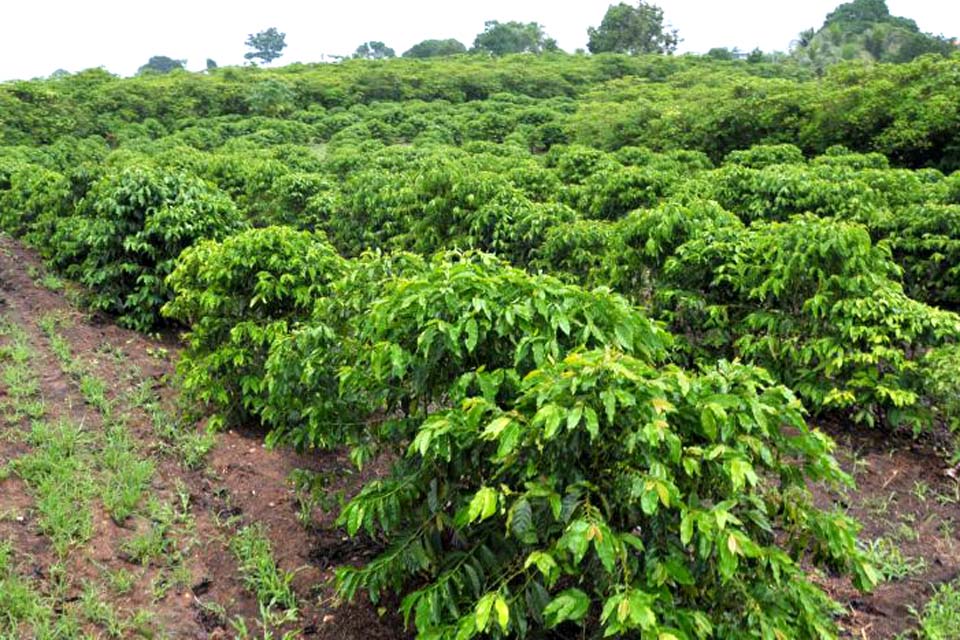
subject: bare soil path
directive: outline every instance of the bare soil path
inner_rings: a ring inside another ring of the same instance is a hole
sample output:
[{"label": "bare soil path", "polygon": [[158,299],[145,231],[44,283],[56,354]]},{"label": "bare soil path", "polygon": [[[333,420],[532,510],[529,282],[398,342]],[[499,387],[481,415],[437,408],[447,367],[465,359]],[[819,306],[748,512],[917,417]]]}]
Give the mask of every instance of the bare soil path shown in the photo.
[{"label": "bare soil path", "polygon": [[[342,455],[328,454],[299,455],[287,450],[266,450],[261,433],[232,431],[206,436],[202,422],[180,426],[175,396],[170,384],[177,355],[176,339],[150,339],[81,312],[55,280],[45,277],[38,257],[15,241],[0,237],[0,350],[0,366],[6,374],[0,383],[0,587],[22,586],[30,596],[13,602],[0,595],[0,609],[26,610],[13,637],[33,637],[52,625],[60,625],[60,634],[96,637],[218,638],[249,637],[345,639],[405,637],[398,619],[366,603],[338,606],[329,583],[334,565],[360,558],[366,550],[344,542],[322,510],[295,490],[289,479],[294,469],[307,469],[329,479],[328,490],[351,492],[363,481]],[[46,432],[59,429],[80,433],[76,482],[91,489],[67,505],[89,529],[57,549],[53,540],[65,529],[53,526],[42,483],[29,477],[34,461],[58,441]],[[298,613],[287,620],[279,608],[268,615],[265,631],[263,610],[229,543],[241,529],[257,523],[268,540],[280,575],[291,575]],[[152,472],[133,500],[132,512],[121,519],[111,515],[109,486],[124,485],[127,474],[102,462],[119,447],[125,451],[124,465],[141,465]]]}]

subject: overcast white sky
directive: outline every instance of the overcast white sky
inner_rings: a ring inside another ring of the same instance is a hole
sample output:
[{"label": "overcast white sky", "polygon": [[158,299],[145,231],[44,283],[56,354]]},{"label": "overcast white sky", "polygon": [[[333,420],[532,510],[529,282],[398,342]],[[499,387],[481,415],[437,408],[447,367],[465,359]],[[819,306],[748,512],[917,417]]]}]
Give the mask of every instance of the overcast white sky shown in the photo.
[{"label": "overcast white sky", "polygon": [[[586,44],[586,27],[598,25],[611,0],[340,0],[336,2],[277,0],[151,0],[2,0],[4,30],[0,42],[0,80],[45,76],[60,68],[73,72],[99,65],[118,75],[131,75],[154,54],[187,60],[189,69],[202,69],[208,56],[222,65],[242,64],[246,35],[274,26],[287,34],[284,56],[274,64],[321,61],[323,55],[352,53],[364,40],[382,40],[399,53],[426,38],[457,38],[469,46],[487,19],[541,22],[564,50],[572,51]],[[806,28],[819,26],[840,0],[660,0],[666,19],[681,32],[681,51],[704,52],[716,46],[785,51],[796,34]],[[892,13],[915,19],[922,30],[945,35],[960,35],[960,2],[953,0],[887,0]]]}]

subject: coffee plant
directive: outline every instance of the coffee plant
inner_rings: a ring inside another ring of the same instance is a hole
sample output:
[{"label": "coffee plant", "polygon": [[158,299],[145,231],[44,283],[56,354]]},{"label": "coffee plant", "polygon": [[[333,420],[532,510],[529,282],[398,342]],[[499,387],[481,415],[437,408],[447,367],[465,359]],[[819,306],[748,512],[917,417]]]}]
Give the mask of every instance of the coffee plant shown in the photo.
[{"label": "coffee plant", "polygon": [[322,235],[280,226],[246,231],[219,241],[205,241],[185,251],[166,284],[174,294],[162,313],[192,328],[185,338],[187,346],[178,366],[184,389],[201,400],[218,406],[227,417],[235,419],[261,411],[265,395],[264,368],[270,345],[293,324],[308,316],[316,300],[324,294],[330,282],[343,273],[344,262]]},{"label": "coffee plant", "polygon": [[223,237],[245,226],[231,199],[198,178],[145,166],[134,166],[109,174],[96,182],[78,203],[74,213],[58,219],[56,210],[49,210],[36,221],[35,240],[65,272],[87,288],[89,304],[94,309],[116,314],[121,324],[142,330],[154,329],[160,321],[159,310],[171,295],[165,281],[182,251],[201,239]]},{"label": "coffee plant", "polygon": [[668,280],[672,275],[689,286],[689,273],[711,271],[714,278],[702,295],[688,290],[690,297],[700,298],[718,327],[727,331],[736,354],[769,369],[817,411],[828,408],[851,410],[855,420],[868,423],[909,424],[918,429],[931,423],[918,385],[920,374],[917,359],[933,347],[955,341],[960,330],[957,317],[908,298],[897,280],[900,271],[884,246],[874,246],[866,230],[860,225],[802,216],[785,223],[759,223],[720,242],[708,236],[683,245],[666,268]]},{"label": "coffee plant", "polygon": [[[595,351],[576,351],[527,374],[513,397],[467,392],[462,384],[450,390],[445,409],[433,409],[413,426],[409,447],[388,478],[368,484],[344,509],[339,519],[351,535],[363,530],[386,540],[388,549],[361,568],[341,568],[336,577],[345,598],[365,589],[376,602],[387,589],[406,593],[400,609],[422,638],[512,637],[540,628],[581,629],[588,636],[640,633],[679,638],[727,637],[734,633],[815,638],[833,633],[829,599],[807,581],[799,563],[804,556],[856,574],[859,586],[869,587],[877,578],[854,546],[856,526],[844,515],[816,511],[811,504],[804,477],[840,482],[846,479],[830,456],[830,441],[805,426],[798,401],[758,369],[723,363],[698,375],[658,366],[609,348]],[[786,531],[792,543],[782,548],[773,531]],[[483,370],[475,375],[496,376],[499,370]]]},{"label": "coffee plant", "polygon": [[884,220],[876,226],[875,234],[885,238],[897,263],[902,266],[905,289],[911,297],[935,305],[956,310],[960,307],[960,205],[943,205],[929,204],[904,208]]}]

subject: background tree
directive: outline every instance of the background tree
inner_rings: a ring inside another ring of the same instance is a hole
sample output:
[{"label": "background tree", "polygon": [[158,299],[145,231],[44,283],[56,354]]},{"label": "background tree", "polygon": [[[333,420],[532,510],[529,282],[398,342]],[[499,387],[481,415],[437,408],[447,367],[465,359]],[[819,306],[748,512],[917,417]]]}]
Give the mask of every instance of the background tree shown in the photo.
[{"label": "background tree", "polygon": [[554,51],[558,49],[556,41],[545,34],[543,26],[535,22],[525,23],[513,21],[503,23],[494,20],[485,22],[485,30],[476,36],[472,50],[485,52],[497,56],[515,53],[541,53],[547,51]]},{"label": "background tree", "polygon": [[286,47],[285,38],[285,33],[279,32],[276,28],[272,27],[256,34],[250,34],[244,44],[254,50],[243,55],[248,60],[260,59],[265,65],[266,64],[278,58],[282,55],[282,50]]},{"label": "background tree", "polygon": [[792,48],[804,48],[810,45],[816,33],[815,29],[811,28],[803,31],[799,34],[797,38],[792,44]]},{"label": "background tree", "polygon": [[675,50],[679,41],[677,30],[664,26],[663,10],[658,6],[640,0],[636,7],[623,3],[609,7],[599,27],[588,29],[588,48],[591,53],[612,52],[633,54],[650,53],[672,54]]},{"label": "background tree", "polygon": [[209,57],[206,61],[206,68],[209,72],[218,68],[216,61]]},{"label": "background tree", "polygon": [[358,46],[352,58],[365,59],[373,59],[378,60],[383,59],[396,58],[394,49],[390,48],[380,41],[369,41]]},{"label": "background tree", "polygon": [[145,65],[141,66],[138,70],[138,75],[151,72],[158,73],[168,73],[174,70],[183,69],[187,60],[175,59],[165,56],[152,56]]},{"label": "background tree", "polygon": [[855,0],[840,5],[832,12],[828,14],[822,27],[818,30],[810,30],[803,32],[795,43],[793,54],[796,59],[819,69],[840,60],[857,59],[882,62],[907,62],[922,54],[933,53],[949,56],[953,49],[948,39],[943,37],[921,32],[915,21],[908,18],[891,15],[885,0]]},{"label": "background tree", "polygon": [[839,5],[834,11],[827,15],[825,24],[844,23],[848,25],[858,25],[865,29],[874,23],[888,21],[891,16],[885,0],[855,0],[850,2]]},{"label": "background tree", "polygon": [[735,60],[738,52],[736,48],[732,49],[725,47],[716,47],[710,49],[705,55],[706,57],[717,60],[727,60],[725,61]]},{"label": "background tree", "polygon": [[465,53],[467,50],[465,45],[456,39],[451,38],[449,39],[431,39],[425,40],[415,45],[401,55],[402,57],[409,58],[427,58],[454,55]]}]

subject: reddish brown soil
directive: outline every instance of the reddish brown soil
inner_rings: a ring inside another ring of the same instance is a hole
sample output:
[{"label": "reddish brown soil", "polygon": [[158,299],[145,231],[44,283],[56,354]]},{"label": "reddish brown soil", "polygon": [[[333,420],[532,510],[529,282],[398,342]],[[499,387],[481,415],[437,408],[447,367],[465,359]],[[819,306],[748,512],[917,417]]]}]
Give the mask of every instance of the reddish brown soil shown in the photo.
[{"label": "reddish brown soil", "polygon": [[847,637],[863,639],[892,638],[917,626],[912,610],[920,611],[937,586],[960,577],[960,489],[956,480],[945,472],[950,468],[932,444],[914,442],[906,437],[897,437],[871,430],[830,425],[825,429],[838,443],[838,458],[846,471],[854,475],[857,485],[855,490],[839,492],[816,489],[817,504],[825,508],[839,507],[863,524],[860,539],[867,542],[883,537],[892,541],[905,558],[924,561],[917,573],[902,579],[883,583],[870,594],[861,594],[851,587],[848,580],[829,578],[822,581],[832,595],[850,609],[841,621]]},{"label": "reddish brown soil", "polygon": [[[236,430],[222,433],[203,470],[189,471],[162,448],[147,417],[134,409],[129,414],[129,428],[158,463],[152,492],[165,500],[173,500],[178,483],[188,488],[198,543],[188,549],[192,589],[173,590],[157,602],[150,595],[150,583],[159,569],[147,566],[130,595],[113,599],[116,606],[127,612],[143,607],[152,611],[159,626],[172,638],[226,638],[235,635],[225,619],[202,609],[201,603],[218,603],[231,619],[242,616],[250,629],[257,630],[258,606],[244,586],[225,541],[238,524],[261,522],[269,533],[280,568],[297,573],[294,583],[301,605],[301,622],[289,628],[303,638],[398,640],[408,637],[395,613],[395,601],[374,606],[367,602],[337,606],[330,583],[333,566],[359,561],[375,549],[349,540],[333,526],[332,517],[315,509],[312,526],[306,527],[297,519],[298,503],[287,476],[296,468],[306,468],[332,477],[331,491],[354,492],[369,476],[383,471],[375,467],[357,474],[344,455],[333,453],[300,455],[288,450],[266,450],[261,432]],[[856,491],[838,492],[815,488],[818,504],[828,509],[839,505],[864,524],[862,539],[894,538],[905,557],[924,559],[924,570],[905,579],[880,585],[873,594],[859,594],[843,578],[817,578],[849,611],[841,620],[846,636],[863,640],[891,638],[912,627],[911,608],[920,609],[935,586],[960,576],[960,491],[955,480],[942,473],[947,463],[930,447],[868,431],[827,427],[839,443],[838,456],[859,483]],[[61,328],[74,354],[111,385],[114,396],[143,379],[154,379],[157,391],[169,402],[176,395],[168,383],[177,355],[176,336],[153,340],[78,311],[62,294],[39,287],[28,274],[41,266],[35,255],[14,241],[0,237],[0,314],[23,328],[40,356],[40,384],[50,413],[84,421],[91,428],[100,428],[96,412],[85,406],[74,381],[61,370],[37,321],[52,311],[72,320]],[[14,475],[0,482],[0,539],[10,540],[17,551],[20,572],[42,579],[55,557],[45,537],[37,534],[28,488]],[[118,568],[141,570],[125,561],[118,546],[140,523],[135,520],[119,527],[100,509],[93,539],[82,551],[71,554],[70,569],[76,585],[85,577],[95,579]],[[0,467],[29,450],[19,439],[3,437],[8,425],[0,424]]]},{"label": "reddish brown soil", "polygon": [[[161,599],[153,598],[150,585],[162,568],[152,566],[143,568],[124,559],[120,544],[146,523],[137,515],[118,527],[98,503],[94,515],[94,533],[89,543],[69,554],[68,567],[74,598],[85,579],[102,584],[105,574],[120,569],[141,574],[130,593],[116,597],[104,588],[104,594],[123,614],[146,608],[154,614],[154,626],[172,638],[223,638],[235,636],[228,621],[243,618],[254,635],[258,635],[259,608],[253,595],[245,588],[226,540],[239,525],[260,522],[266,526],[280,568],[297,573],[294,585],[300,603],[301,621],[284,629],[297,632],[298,637],[337,640],[380,638],[395,640],[406,637],[392,606],[382,615],[368,603],[338,605],[329,582],[332,566],[353,560],[365,551],[343,543],[342,534],[332,527],[331,517],[316,512],[316,523],[307,529],[297,519],[298,504],[287,477],[294,468],[307,468],[339,478],[331,488],[354,492],[366,476],[350,472],[348,461],[339,454],[298,455],[290,450],[266,450],[260,433],[221,433],[204,469],[190,472],[165,448],[154,433],[150,419],[138,409],[124,410],[129,431],[140,441],[141,455],[152,455],[157,467],[151,490],[155,496],[169,502],[176,501],[176,486],[186,487],[196,530],[183,547],[191,577],[191,589],[172,589]],[[41,287],[29,276],[42,268],[32,252],[6,237],[0,239],[0,315],[25,331],[39,361],[38,375],[49,421],[67,417],[92,429],[103,428],[97,411],[85,405],[75,381],[63,372],[37,322],[52,312],[65,320],[60,329],[76,358],[110,386],[110,398],[121,397],[143,380],[153,380],[160,395],[169,401],[175,395],[167,385],[177,356],[176,337],[154,340],[78,311],[62,294]],[[30,491],[15,474],[0,482],[0,539],[13,543],[19,573],[43,581],[56,558],[49,543],[37,529]],[[8,431],[19,426],[0,424],[0,467],[30,451],[28,445]],[[225,609],[226,618],[210,612],[202,603],[216,603]],[[0,385],[0,403],[7,394]]]}]

